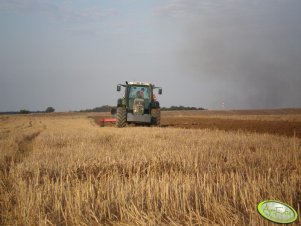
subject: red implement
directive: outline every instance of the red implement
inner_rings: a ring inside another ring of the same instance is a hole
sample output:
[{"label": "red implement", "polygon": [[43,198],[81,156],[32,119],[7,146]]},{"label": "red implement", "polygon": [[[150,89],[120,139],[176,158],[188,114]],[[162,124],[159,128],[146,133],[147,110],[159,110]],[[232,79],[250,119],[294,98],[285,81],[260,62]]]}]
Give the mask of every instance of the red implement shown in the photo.
[{"label": "red implement", "polygon": [[100,121],[107,122],[116,122],[116,118],[104,118]]},{"label": "red implement", "polygon": [[100,119],[100,125],[103,126],[104,126],[105,122],[110,122],[115,123],[116,122],[116,118],[104,118]]}]

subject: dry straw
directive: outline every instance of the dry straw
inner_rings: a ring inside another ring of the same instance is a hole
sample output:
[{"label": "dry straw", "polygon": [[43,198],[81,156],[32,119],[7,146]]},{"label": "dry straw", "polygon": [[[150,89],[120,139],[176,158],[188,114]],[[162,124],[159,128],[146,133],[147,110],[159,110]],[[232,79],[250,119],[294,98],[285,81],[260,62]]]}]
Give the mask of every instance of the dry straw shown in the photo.
[{"label": "dry straw", "polygon": [[[30,116],[26,117],[2,117],[0,136],[1,159],[0,210],[0,225],[228,225],[270,225],[267,221],[260,217],[256,210],[258,203],[266,199],[280,200],[293,206],[300,214],[301,196],[301,156],[300,139],[261,134],[241,132],[229,132],[214,130],[200,130],[169,128],[147,128],[135,127],[120,129],[112,128],[100,128],[94,125],[84,116]],[[300,224],[300,220],[294,224]]]}]

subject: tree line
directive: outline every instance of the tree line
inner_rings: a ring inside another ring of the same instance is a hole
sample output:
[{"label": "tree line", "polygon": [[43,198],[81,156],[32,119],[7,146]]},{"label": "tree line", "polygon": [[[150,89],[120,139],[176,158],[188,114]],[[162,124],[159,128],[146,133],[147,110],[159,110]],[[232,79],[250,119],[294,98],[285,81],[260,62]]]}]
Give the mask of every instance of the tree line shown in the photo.
[{"label": "tree line", "polygon": [[200,107],[196,108],[198,107],[187,107],[180,105],[181,106],[177,106],[163,107],[160,109],[163,111],[172,111],[187,110],[207,110],[204,108]]},{"label": "tree line", "polygon": [[50,113],[55,112],[55,109],[52,107],[48,107],[44,110],[46,111],[31,111],[26,109],[22,109],[19,111],[12,111],[4,112],[0,112],[0,114],[23,114],[38,113]]},{"label": "tree line", "polygon": [[[163,107],[160,109],[163,111],[171,111],[188,110],[206,110],[205,108],[199,107],[187,107],[180,105],[181,106],[177,106]],[[93,108],[93,109],[80,110],[80,112],[109,112],[113,109],[117,107],[115,106],[104,105],[102,106]]]},{"label": "tree line", "polygon": [[[0,114],[20,114],[39,113],[50,113],[55,112],[55,109],[52,107],[48,107],[44,110],[46,111],[31,111],[26,109],[22,109],[19,111],[4,112],[0,112]],[[161,110],[164,111],[171,111],[190,110],[206,110],[205,108],[199,107],[186,107],[181,105],[179,106],[161,107]],[[96,107],[92,109],[88,109],[77,111],[74,112],[110,112],[113,110],[111,109],[116,109],[116,106],[104,105],[102,106]]]}]

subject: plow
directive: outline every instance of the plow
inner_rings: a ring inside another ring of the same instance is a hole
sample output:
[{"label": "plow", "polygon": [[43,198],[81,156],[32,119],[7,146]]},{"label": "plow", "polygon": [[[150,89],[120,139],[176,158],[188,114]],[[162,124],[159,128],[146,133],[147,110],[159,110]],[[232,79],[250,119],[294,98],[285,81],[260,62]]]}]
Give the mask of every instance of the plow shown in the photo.
[{"label": "plow", "polygon": [[112,108],[111,111],[111,117],[107,118],[101,118],[99,121],[100,126],[103,127],[107,125],[111,125],[113,124],[115,125],[117,120],[116,119],[116,108]]},{"label": "plow", "polygon": [[103,126],[107,125],[107,123],[113,124],[111,123],[116,123],[117,119],[116,121],[116,118],[101,118],[100,121],[100,126],[105,127]]}]

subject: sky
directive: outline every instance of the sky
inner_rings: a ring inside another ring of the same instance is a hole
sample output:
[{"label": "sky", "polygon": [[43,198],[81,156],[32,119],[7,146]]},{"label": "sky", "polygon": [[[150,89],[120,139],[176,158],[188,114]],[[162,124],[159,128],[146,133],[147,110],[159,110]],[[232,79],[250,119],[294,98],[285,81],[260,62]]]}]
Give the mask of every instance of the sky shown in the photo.
[{"label": "sky", "polygon": [[163,87],[163,94],[157,98],[162,106],[179,105],[201,107],[211,109],[301,108],[301,0],[154,0],[150,1],[138,0],[61,0],[0,0],[0,111],[17,111],[21,109],[36,110],[44,110],[50,105],[58,111],[80,110],[105,105],[115,105],[123,93],[116,92],[116,85],[128,81],[144,81]]}]

